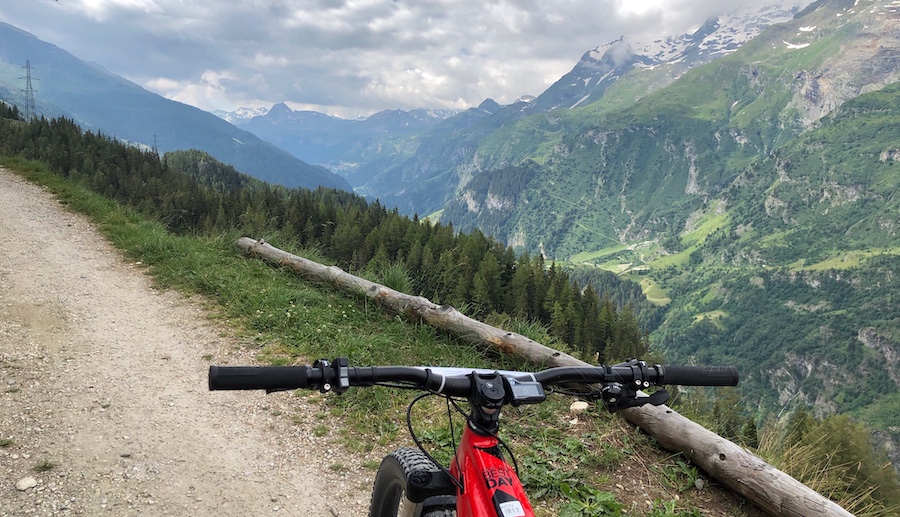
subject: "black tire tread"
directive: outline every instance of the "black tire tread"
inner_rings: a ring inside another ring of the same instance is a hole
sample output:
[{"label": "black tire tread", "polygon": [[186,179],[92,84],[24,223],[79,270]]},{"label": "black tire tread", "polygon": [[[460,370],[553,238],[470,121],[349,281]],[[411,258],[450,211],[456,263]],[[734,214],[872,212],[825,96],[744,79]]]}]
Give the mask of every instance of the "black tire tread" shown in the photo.
[{"label": "black tire tread", "polygon": [[423,452],[418,449],[409,447],[403,447],[393,451],[388,455],[397,459],[406,474],[418,470],[439,470],[439,467],[432,462]]},{"label": "black tire tread", "polygon": [[[385,457],[376,474],[370,506],[369,517],[386,517],[381,509],[376,508],[384,495],[383,484],[395,482],[401,477],[405,488],[405,480],[411,472],[422,470],[435,470],[439,468],[420,450],[413,448],[398,448]],[[422,513],[422,517],[455,517],[455,509],[448,510],[446,504],[439,507],[424,507]],[[386,475],[391,479],[384,479]]]}]

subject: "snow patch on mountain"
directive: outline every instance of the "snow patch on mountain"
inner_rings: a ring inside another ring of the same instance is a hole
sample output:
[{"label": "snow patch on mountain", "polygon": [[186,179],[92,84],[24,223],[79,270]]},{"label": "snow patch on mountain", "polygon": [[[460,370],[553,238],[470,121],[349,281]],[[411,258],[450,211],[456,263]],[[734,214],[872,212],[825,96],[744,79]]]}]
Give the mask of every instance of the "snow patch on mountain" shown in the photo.
[{"label": "snow patch on mountain", "polygon": [[[666,77],[661,82],[672,81],[692,68],[707,63],[737,50],[744,44],[772,25],[790,20],[799,12],[811,4],[813,0],[776,0],[763,5],[743,6],[710,19],[696,29],[680,35],[638,34],[626,35],[586,52],[573,69],[528,106],[529,112],[569,109],[595,101],[602,97],[606,89],[632,70],[654,71],[661,66],[666,66]],[[810,34],[816,27],[805,27],[801,34]],[[800,46],[801,41],[789,43]]]},{"label": "snow patch on mountain", "polygon": [[[651,62],[642,67],[655,66],[659,64],[673,64],[702,58],[704,63],[735,51],[742,45],[758,35],[769,26],[788,21],[809,4],[812,0],[801,0],[798,2],[774,3],[760,7],[745,7],[736,11],[724,14],[709,20],[695,31],[679,35],[652,39],[642,36],[626,36],[591,51],[587,56],[597,60],[609,52],[620,55],[632,54],[646,58]],[[802,32],[812,31],[816,27],[803,27]]]},{"label": "snow patch on mountain", "polygon": [[787,49],[791,50],[800,49],[808,47],[811,43],[793,44],[792,43],[785,41],[782,42],[787,46]]},{"label": "snow patch on mountain", "polygon": [[252,108],[248,107],[242,107],[233,111],[217,110],[212,113],[220,118],[221,118],[234,125],[239,125],[244,122],[248,121],[254,117],[259,116],[264,116],[269,112],[269,108],[263,107]]}]

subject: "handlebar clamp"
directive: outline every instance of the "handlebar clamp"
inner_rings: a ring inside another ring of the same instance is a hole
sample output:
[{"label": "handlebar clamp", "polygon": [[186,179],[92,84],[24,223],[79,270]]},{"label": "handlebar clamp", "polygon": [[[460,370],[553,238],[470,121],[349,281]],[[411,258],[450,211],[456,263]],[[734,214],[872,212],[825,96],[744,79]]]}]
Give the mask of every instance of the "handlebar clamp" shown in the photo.
[{"label": "handlebar clamp", "polygon": [[[633,381],[629,383],[624,383],[615,382],[604,385],[600,390],[599,397],[608,411],[612,413],[624,409],[642,406],[647,404],[658,405],[664,404],[669,399],[669,394],[665,389],[661,388],[648,396],[639,396],[639,390],[646,389],[651,386],[650,368],[646,362],[635,359],[631,359],[615,366],[629,367],[632,372],[631,377]],[[612,370],[607,366],[608,371]]]},{"label": "handlebar clamp", "polygon": [[620,365],[630,367],[633,373],[632,377],[635,389],[646,389],[650,387],[650,375],[647,363],[637,359],[630,359]]},{"label": "handlebar clamp", "polygon": [[312,367],[318,369],[321,375],[322,382],[319,386],[319,390],[322,394],[331,391],[340,394],[344,392],[350,387],[349,372],[349,362],[347,357],[337,357],[332,364],[324,359],[319,359],[314,362]]}]

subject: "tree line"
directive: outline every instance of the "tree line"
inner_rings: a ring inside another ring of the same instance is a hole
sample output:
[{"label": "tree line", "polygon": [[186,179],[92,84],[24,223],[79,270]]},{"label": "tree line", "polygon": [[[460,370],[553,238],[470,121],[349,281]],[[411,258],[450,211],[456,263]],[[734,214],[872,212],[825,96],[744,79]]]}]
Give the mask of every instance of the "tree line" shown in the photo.
[{"label": "tree line", "polygon": [[82,130],[73,120],[62,118],[22,122],[14,107],[6,106],[0,142],[0,154],[45,162],[51,171],[157,220],[174,233],[206,235],[238,228],[248,236],[282,235],[301,248],[315,248],[348,271],[377,270],[389,265],[402,265],[410,275],[415,293],[460,308],[476,318],[496,314],[542,323],[551,335],[588,359],[608,362],[645,355],[649,345],[648,334],[640,328],[633,304],[618,305],[614,300],[634,298],[628,282],[607,279],[601,294],[592,282],[580,282],[555,264],[546,264],[543,257],[519,254],[478,230],[459,232],[450,224],[422,221],[356,195],[332,189],[289,189],[254,180],[200,151],[175,152],[160,157],[150,149],[126,145],[106,135]]}]

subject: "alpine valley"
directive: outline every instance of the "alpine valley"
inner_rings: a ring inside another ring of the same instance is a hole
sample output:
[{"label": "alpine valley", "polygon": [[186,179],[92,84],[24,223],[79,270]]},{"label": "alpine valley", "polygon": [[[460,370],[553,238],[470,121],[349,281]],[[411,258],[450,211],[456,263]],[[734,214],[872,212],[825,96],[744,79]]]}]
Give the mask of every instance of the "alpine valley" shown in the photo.
[{"label": "alpine valley", "polygon": [[354,122],[276,105],[269,113],[234,122],[311,162],[327,166],[346,177],[358,193],[379,198],[383,203],[467,230],[477,228],[522,252],[537,253],[589,275],[603,269],[640,282],[648,299],[665,308],[665,317],[650,329],[653,344],[672,361],[739,364],[742,372],[742,394],[761,417],[802,405],[821,415],[847,413],[865,422],[891,449],[895,465],[900,464],[900,312],[897,298],[900,263],[900,2],[893,0],[824,0],[792,9],[774,3],[760,10],[731,13],[710,21],[693,33],[649,42],[623,38],[585,53],[575,68],[538,97],[502,106],[491,100],[461,113],[387,112]]},{"label": "alpine valley", "polygon": [[900,0],[821,0],[726,13],[688,34],[647,40],[626,36],[586,52],[572,70],[541,94],[503,106],[489,99],[463,112],[385,110],[364,120],[342,120],[318,113],[293,111],[285,104],[216,116],[162,98],[10,26],[0,24],[0,99],[22,106],[21,68],[29,58],[44,80],[36,98],[40,114],[70,117],[81,126],[149,147],[156,133],[161,151],[199,148],[257,178],[290,186],[350,188],[391,208],[467,231],[478,229],[522,253],[541,254],[584,282],[611,272],[640,284],[654,316],[638,315],[656,349],[673,363],[735,364],[740,368],[743,405],[762,419],[802,407],[821,415],[846,414],[865,422],[900,464],[900,170]]}]

